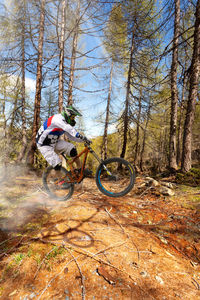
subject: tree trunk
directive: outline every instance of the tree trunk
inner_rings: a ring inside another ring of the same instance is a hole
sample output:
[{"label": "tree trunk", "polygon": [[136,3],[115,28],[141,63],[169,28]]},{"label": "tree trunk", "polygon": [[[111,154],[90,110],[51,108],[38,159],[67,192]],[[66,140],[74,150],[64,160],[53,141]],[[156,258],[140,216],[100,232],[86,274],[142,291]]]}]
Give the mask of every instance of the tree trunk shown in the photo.
[{"label": "tree trunk", "polygon": [[25,29],[23,25],[22,32],[22,40],[21,44],[22,48],[22,57],[21,70],[22,74],[21,83],[22,84],[21,89],[21,100],[22,110],[21,114],[22,122],[22,146],[21,150],[18,155],[17,162],[21,162],[25,154],[25,153],[27,146],[26,126],[26,122],[25,107],[26,103],[25,98]]},{"label": "tree trunk", "polygon": [[143,137],[142,147],[140,155],[140,169],[143,173],[143,165],[144,155],[146,143],[147,129],[150,117],[151,106],[151,102],[150,100],[147,113],[147,117],[144,130]]},{"label": "tree trunk", "polygon": [[183,172],[188,172],[191,168],[192,164],[191,160],[192,144],[192,127],[194,119],[195,105],[198,93],[198,88],[200,68],[200,0],[197,1],[195,16],[196,16],[194,34],[194,43],[192,60],[190,70],[189,94],[188,98],[186,114],[185,123],[184,125],[183,144],[182,161],[181,168]]},{"label": "tree trunk", "polygon": [[140,131],[140,124],[141,114],[141,110],[142,94],[142,86],[140,89],[140,95],[138,101],[139,99],[138,104],[138,112],[137,116],[136,133],[136,139],[135,150],[134,163],[136,167],[138,159],[139,153],[139,147]]},{"label": "tree trunk", "polygon": [[169,152],[169,167],[173,169],[177,169],[176,156],[176,141],[177,119],[177,113],[178,99],[177,78],[178,55],[178,43],[180,20],[180,0],[175,0],[175,13],[174,30],[173,51],[172,57],[171,74],[171,112],[170,131]]},{"label": "tree trunk", "polygon": [[16,88],[16,92],[13,101],[14,99],[14,105],[13,110],[11,115],[11,119],[9,127],[9,137],[10,135],[9,141],[13,140],[12,139],[12,136],[14,128],[14,124],[16,117],[16,113],[18,104],[19,94],[19,77],[17,77],[15,88]]},{"label": "tree trunk", "polygon": [[59,83],[58,94],[58,98],[59,112],[61,112],[63,108],[63,102],[64,96],[63,98],[64,86],[64,57],[65,39],[65,26],[66,20],[65,16],[66,10],[66,0],[62,0],[62,12],[61,29],[61,33],[59,47],[60,51],[59,62]]},{"label": "tree trunk", "polygon": [[185,76],[183,81],[182,94],[181,98],[180,109],[178,123],[178,131],[177,148],[177,165],[179,165],[181,160],[181,148],[182,132],[182,125],[184,109],[185,95],[186,85],[187,81],[187,77]]},{"label": "tree trunk", "polygon": [[1,158],[3,169],[3,178],[5,181],[8,177],[9,179],[9,173],[7,169],[8,159],[8,144],[7,129],[6,110],[6,101],[7,97],[6,84],[3,88],[1,107],[1,117],[2,133],[1,137],[3,138],[1,139],[2,145],[2,149]]},{"label": "tree trunk", "polygon": [[71,63],[70,70],[70,74],[68,90],[68,105],[72,105],[73,104],[73,100],[72,96],[73,92],[74,74],[75,70],[76,54],[77,50],[78,34],[79,30],[79,21],[78,21],[80,17],[80,0],[79,0],[76,14],[76,25],[74,34],[73,38],[72,49]]},{"label": "tree trunk", "polygon": [[131,50],[129,63],[129,66],[127,82],[126,97],[125,104],[125,108],[123,116],[124,121],[123,138],[123,142],[122,151],[120,157],[122,158],[126,157],[125,156],[127,141],[128,123],[129,116],[128,118],[129,103],[130,87],[131,83],[132,65],[133,58],[134,44],[134,38],[135,30],[134,28],[132,33]]},{"label": "tree trunk", "polygon": [[107,102],[106,113],[105,125],[104,130],[103,140],[102,151],[102,157],[103,159],[107,159],[107,149],[108,141],[107,136],[109,120],[110,108],[111,93],[112,89],[112,84],[113,68],[113,60],[112,62],[110,74],[109,87]]},{"label": "tree trunk", "polygon": [[36,140],[35,142],[36,135],[40,125],[40,106],[41,98],[42,78],[42,66],[43,52],[44,32],[45,11],[45,4],[46,0],[42,0],[41,3],[40,21],[39,28],[38,52],[37,68],[36,83],[36,92],[35,97],[34,112],[34,116],[32,133],[31,144],[31,148],[28,154],[28,162],[32,167],[34,164],[34,156],[36,149]]},{"label": "tree trunk", "polygon": [[[7,126],[6,113],[5,115],[6,105],[6,99],[7,97],[6,92],[6,88],[4,88],[3,93],[2,109],[2,114],[3,124],[2,128],[3,126],[3,132],[2,137],[4,144],[6,144],[7,136],[7,131],[6,133]],[[6,147],[5,148],[6,150]]]}]

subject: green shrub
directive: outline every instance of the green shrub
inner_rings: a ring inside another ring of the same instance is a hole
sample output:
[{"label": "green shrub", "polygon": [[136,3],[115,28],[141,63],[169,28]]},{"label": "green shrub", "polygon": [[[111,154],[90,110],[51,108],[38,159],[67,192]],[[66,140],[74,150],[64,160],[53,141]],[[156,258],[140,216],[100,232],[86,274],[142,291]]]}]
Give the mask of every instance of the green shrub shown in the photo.
[{"label": "green shrub", "polygon": [[188,184],[194,186],[200,186],[200,169],[195,168],[191,168],[191,170],[189,172],[185,173],[177,172],[176,177],[176,182],[179,183],[184,184]]}]

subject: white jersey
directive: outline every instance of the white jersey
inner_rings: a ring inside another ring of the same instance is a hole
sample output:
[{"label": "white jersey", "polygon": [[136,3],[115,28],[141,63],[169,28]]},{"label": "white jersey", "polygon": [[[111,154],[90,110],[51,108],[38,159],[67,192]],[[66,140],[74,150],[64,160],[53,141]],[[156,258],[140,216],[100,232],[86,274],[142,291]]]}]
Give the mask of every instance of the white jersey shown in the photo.
[{"label": "white jersey", "polygon": [[64,134],[66,134],[69,139],[76,142],[83,142],[83,140],[79,138],[79,134],[71,125],[66,123],[65,119],[61,114],[57,114],[48,118],[40,128],[38,132],[36,137],[36,141],[39,146],[55,146],[58,141],[60,136]]}]

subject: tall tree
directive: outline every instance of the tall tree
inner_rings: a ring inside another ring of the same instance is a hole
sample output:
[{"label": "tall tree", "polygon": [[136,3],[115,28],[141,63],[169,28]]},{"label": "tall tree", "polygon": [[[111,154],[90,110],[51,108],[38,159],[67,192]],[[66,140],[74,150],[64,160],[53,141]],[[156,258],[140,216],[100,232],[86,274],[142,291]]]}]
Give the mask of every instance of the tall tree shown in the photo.
[{"label": "tall tree", "polygon": [[68,105],[72,105],[73,103],[73,97],[72,99],[73,91],[74,77],[75,69],[76,55],[77,51],[78,39],[79,30],[80,14],[80,0],[78,0],[77,4],[75,21],[75,25],[73,37],[72,44],[72,51],[70,69],[70,74],[68,88]]},{"label": "tall tree", "polygon": [[107,100],[106,111],[106,115],[104,129],[103,139],[102,152],[101,151],[103,160],[104,159],[107,159],[107,155],[108,141],[108,127],[109,123],[110,109],[111,93],[112,89],[112,84],[113,70],[113,66],[114,64],[112,60],[110,74],[109,87]]},{"label": "tall tree", "polygon": [[134,159],[134,163],[137,167],[137,165],[139,154],[139,148],[140,130],[141,115],[142,105],[141,106],[142,102],[142,85],[140,88],[140,93],[138,99],[138,108],[136,124],[136,137],[135,152]]},{"label": "tall tree", "polygon": [[183,135],[184,119],[188,94],[189,90],[188,91],[189,83],[188,73],[187,71],[191,63],[192,57],[192,51],[193,47],[192,38],[194,31],[194,11],[195,11],[194,7],[190,2],[185,8],[184,5],[182,10],[181,25],[180,23],[181,30],[179,44],[179,53],[178,57],[179,65],[179,89],[180,93],[178,110],[177,127],[177,165],[180,166],[182,155],[182,145]]},{"label": "tall tree", "polygon": [[143,130],[143,134],[142,145],[140,155],[140,170],[143,171],[144,157],[145,148],[146,144],[147,132],[148,124],[150,119],[151,105],[151,97],[148,104],[147,113],[147,115],[145,123]]},{"label": "tall tree", "polygon": [[122,158],[126,157],[125,156],[126,149],[127,143],[128,125],[129,121],[128,117],[129,109],[129,105],[130,105],[129,101],[131,86],[131,78],[133,67],[133,61],[134,45],[135,29],[135,25],[132,30],[131,48],[130,52],[129,63],[128,74],[127,81],[126,94],[125,105],[125,109],[123,115],[123,124],[124,122],[123,131],[123,139],[122,150],[120,156]]},{"label": "tall tree", "polygon": [[187,81],[187,77],[185,76],[184,75],[183,82],[182,91],[181,95],[179,111],[179,116],[177,124],[177,159],[177,164],[178,166],[181,160],[181,153],[182,151],[181,146],[183,130],[182,129],[183,117],[184,111],[185,99],[186,85]]},{"label": "tall tree", "polygon": [[17,107],[15,111],[21,112],[20,113],[21,118],[18,119],[18,126],[21,125],[21,129],[18,129],[19,134],[18,139],[22,141],[20,150],[17,159],[19,163],[23,159],[27,145],[26,120],[26,106],[25,83],[25,78],[26,64],[25,66],[26,56],[27,32],[26,14],[27,14],[27,0],[12,0],[9,5],[4,7],[4,17],[1,17],[1,24],[2,28],[1,39],[4,43],[4,47],[3,54],[5,60],[3,66],[4,64],[4,72],[13,75],[13,82],[17,81],[20,75],[21,79],[21,91],[20,96],[17,92],[17,98],[21,100],[16,102]]},{"label": "tall tree", "polygon": [[[146,79],[145,68],[142,61],[138,59],[144,57],[147,53],[151,51],[151,59],[153,58],[156,47],[155,39],[156,35],[155,25],[156,23],[154,10],[155,4],[154,0],[149,3],[148,1],[128,0],[130,1],[123,2],[119,5],[116,5],[116,10],[113,9],[111,13],[113,16],[110,20],[114,25],[109,27],[116,30],[109,30],[112,36],[111,43],[112,44],[117,41],[121,42],[115,45],[115,48],[111,49],[113,55],[118,58],[118,62],[124,63],[124,66],[126,70],[126,94],[124,104],[124,109],[122,115],[123,122],[122,141],[122,148],[120,156],[125,157],[127,142],[127,137],[130,121],[130,100],[134,98],[133,91],[135,83],[138,82],[138,91],[141,84],[141,77]],[[138,81],[133,79],[137,72]],[[121,10],[121,21],[119,26],[118,24]],[[124,43],[120,41],[124,41]]]},{"label": "tall tree", "polygon": [[40,21],[39,28],[38,49],[37,69],[36,82],[36,91],[35,95],[34,112],[34,116],[32,133],[31,144],[31,148],[28,154],[28,162],[32,167],[34,164],[34,156],[36,149],[36,142],[35,138],[40,125],[40,107],[41,99],[42,79],[42,71],[43,51],[44,34],[45,16],[45,8],[46,0],[42,0],[41,2],[40,11]]},{"label": "tall tree", "polygon": [[26,10],[26,4],[25,0],[23,0],[22,5],[21,11],[22,11],[21,31],[21,107],[22,129],[22,147],[18,155],[17,161],[20,162],[21,162],[24,157],[27,146],[27,142],[26,123],[26,116],[25,109],[26,105],[25,80],[25,24],[26,18],[25,14]]},{"label": "tall tree", "polygon": [[59,112],[61,112],[63,108],[63,101],[64,83],[64,58],[65,40],[65,35],[66,17],[66,0],[62,0],[61,17],[61,29],[59,45],[59,53],[60,51],[59,58],[59,79],[58,96],[58,100]]},{"label": "tall tree", "polygon": [[190,170],[192,165],[191,159],[192,147],[192,128],[194,119],[195,105],[198,94],[199,77],[200,69],[200,0],[197,0],[195,15],[194,35],[193,52],[191,64],[190,69],[189,94],[187,104],[186,117],[184,126],[183,143],[182,160],[181,167],[182,171],[186,172]]},{"label": "tall tree", "polygon": [[180,30],[180,0],[176,0],[174,1],[175,5],[175,12],[174,27],[173,48],[172,58],[171,71],[171,112],[170,131],[169,152],[169,167],[173,169],[177,169],[176,154],[176,141],[177,121],[177,117],[178,97],[177,78],[178,56],[178,46]]}]

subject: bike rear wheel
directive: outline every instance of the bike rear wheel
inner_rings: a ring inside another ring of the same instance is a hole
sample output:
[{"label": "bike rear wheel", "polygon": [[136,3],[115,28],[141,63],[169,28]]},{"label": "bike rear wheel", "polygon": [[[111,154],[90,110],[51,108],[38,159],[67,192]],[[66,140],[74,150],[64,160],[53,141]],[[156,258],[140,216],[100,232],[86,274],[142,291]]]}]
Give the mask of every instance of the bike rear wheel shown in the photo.
[{"label": "bike rear wheel", "polygon": [[74,191],[74,184],[69,182],[68,171],[64,168],[62,166],[60,171],[56,170],[51,166],[47,168],[43,174],[43,184],[45,189],[50,197],[60,201],[65,201],[71,197]]},{"label": "bike rear wheel", "polygon": [[96,173],[96,182],[97,186],[102,193],[110,197],[118,197],[123,196],[130,192],[134,185],[135,181],[135,172],[131,164],[127,161],[121,158],[115,157],[103,161],[99,166]]}]

